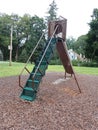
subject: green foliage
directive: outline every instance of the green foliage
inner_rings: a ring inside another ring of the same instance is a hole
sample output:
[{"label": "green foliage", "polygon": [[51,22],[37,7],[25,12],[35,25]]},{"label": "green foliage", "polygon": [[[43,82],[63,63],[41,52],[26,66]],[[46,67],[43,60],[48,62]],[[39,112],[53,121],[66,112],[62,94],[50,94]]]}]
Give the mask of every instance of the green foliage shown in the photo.
[{"label": "green foliage", "polygon": [[66,39],[66,42],[68,49],[73,49],[74,51],[74,47],[75,45],[76,39],[72,37],[70,37]]},{"label": "green foliage", "polygon": [[77,40],[72,37],[67,38],[66,42],[68,49],[73,49],[76,53],[80,54],[85,55],[85,50],[86,46],[87,42],[86,44],[87,35],[83,35],[79,37],[78,38]]},{"label": "green foliage", "polygon": [[[8,60],[9,58],[9,54],[8,45],[10,44],[10,40],[11,26],[13,26],[13,37],[12,42],[13,48],[12,55],[13,61],[17,61],[21,54],[24,47],[23,47],[25,44],[25,48],[28,55],[30,55],[30,54],[38,41],[43,32],[46,27],[45,23],[43,19],[44,18],[39,18],[38,16],[34,16],[32,17],[28,14],[26,14],[22,17],[19,16],[15,14],[10,15],[4,14],[0,14],[0,48],[2,51],[4,56],[4,60]],[[45,40],[45,36],[42,40],[43,43]]]},{"label": "green foliage", "polygon": [[[43,32],[46,27],[46,26],[43,19],[38,17],[39,16],[33,16],[35,17],[31,17],[30,22],[30,32],[29,37],[26,42],[25,46],[28,54],[30,55],[32,51],[36,45],[41,36]],[[41,39],[41,44],[38,46],[41,46],[38,48],[41,48],[42,45],[43,46],[45,42],[45,37],[43,37],[42,41]],[[37,51],[41,49],[39,49],[36,51],[39,52]]]},{"label": "green foliage", "polygon": [[62,65],[61,61],[59,60],[61,59],[53,59],[50,61],[50,65]]},{"label": "green foliage", "polygon": [[19,55],[19,60],[17,61],[21,62],[20,61],[24,63],[26,63],[26,62],[28,58],[28,57],[25,47],[22,51],[20,57]]},{"label": "green foliage", "polygon": [[43,45],[41,43],[37,48],[35,52],[32,56],[30,60],[31,64],[33,61],[35,63],[37,60],[43,49]]},{"label": "green foliage", "polygon": [[86,46],[87,42],[86,44],[87,36],[88,35],[83,35],[79,37],[78,38],[75,43],[74,46],[75,53],[76,52],[79,54],[85,55],[85,50]]},{"label": "green foliage", "polygon": [[80,66],[81,62],[82,61],[76,60],[72,60],[72,65],[75,66]]},{"label": "green foliage", "polygon": [[56,20],[57,18],[57,9],[58,11],[57,5],[55,1],[56,0],[53,0],[51,4],[48,6],[50,6],[48,12],[47,11],[48,16],[46,18],[47,21]]},{"label": "green foliage", "polygon": [[9,55],[8,54],[9,50],[8,52],[8,46],[10,42],[10,37],[9,39],[10,33],[10,26],[9,28],[11,20],[10,17],[6,14],[1,14],[0,17],[0,48],[3,53],[4,57],[4,60],[8,59]]},{"label": "green foliage", "polygon": [[98,63],[97,62],[93,62],[91,61],[89,62],[83,62],[82,61],[81,66],[90,67],[98,67]]},{"label": "green foliage", "polygon": [[[57,9],[58,11],[57,5],[55,1],[56,0],[53,0],[51,4],[49,5],[49,9],[47,13],[49,15],[45,17],[47,18],[46,19],[47,23],[50,21],[57,20]],[[58,55],[56,50],[55,49],[54,54],[52,60],[50,64],[58,64],[58,62],[56,63],[54,62],[58,60]]]},{"label": "green foliage", "polygon": [[89,61],[85,61],[73,60],[72,63],[73,66],[78,66],[91,67],[98,67],[98,63],[96,62]]},{"label": "green foliage", "polygon": [[91,15],[92,19],[90,23],[89,22],[90,29],[87,35],[87,43],[85,51],[87,53],[85,53],[87,58],[92,59],[90,60],[95,60],[97,58],[98,60],[98,9],[94,9],[93,12],[92,17]]}]

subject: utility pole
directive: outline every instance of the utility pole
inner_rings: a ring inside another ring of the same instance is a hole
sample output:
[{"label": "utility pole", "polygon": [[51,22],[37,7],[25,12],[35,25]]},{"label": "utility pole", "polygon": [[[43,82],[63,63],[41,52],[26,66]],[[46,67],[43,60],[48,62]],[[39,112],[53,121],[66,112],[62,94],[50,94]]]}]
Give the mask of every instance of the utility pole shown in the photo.
[{"label": "utility pole", "polygon": [[13,32],[13,24],[11,27],[10,40],[10,53],[9,66],[13,65],[12,64],[12,44]]}]

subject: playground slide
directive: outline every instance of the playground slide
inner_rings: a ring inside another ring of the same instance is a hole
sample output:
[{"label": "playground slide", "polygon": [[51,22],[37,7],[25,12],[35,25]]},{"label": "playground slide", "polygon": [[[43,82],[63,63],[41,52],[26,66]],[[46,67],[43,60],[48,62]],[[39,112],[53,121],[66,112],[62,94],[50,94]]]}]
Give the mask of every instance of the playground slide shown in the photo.
[{"label": "playground slide", "polygon": [[[65,19],[62,21],[58,21],[54,22],[56,21],[50,23],[49,26],[48,35],[49,39],[47,40],[46,44],[43,49],[39,55],[39,56],[36,61],[35,65],[26,82],[25,86],[23,87],[20,84],[20,75],[19,78],[19,83],[20,87],[22,87],[23,89],[21,94],[20,97],[22,99],[30,101],[34,101],[36,98],[37,93],[40,83],[42,79],[45,74],[46,70],[48,67],[48,65],[53,55],[55,48],[57,48],[58,53],[64,67],[65,71],[65,75],[66,77],[66,73],[71,74],[71,75],[74,74],[74,77],[75,79],[80,92],[81,92],[81,91],[74,72],[72,67],[68,53],[66,44],[64,44],[63,40],[65,40],[66,32],[66,21]],[[59,37],[59,33],[63,35],[60,35],[61,36],[63,37],[61,38]],[[25,66],[25,68],[27,71],[28,73],[28,70]]]},{"label": "playground slide", "polygon": [[70,74],[73,74],[74,73],[70,60],[67,49],[67,47],[64,42],[60,41],[58,41],[58,43],[56,45],[58,53],[63,65],[66,72]]}]

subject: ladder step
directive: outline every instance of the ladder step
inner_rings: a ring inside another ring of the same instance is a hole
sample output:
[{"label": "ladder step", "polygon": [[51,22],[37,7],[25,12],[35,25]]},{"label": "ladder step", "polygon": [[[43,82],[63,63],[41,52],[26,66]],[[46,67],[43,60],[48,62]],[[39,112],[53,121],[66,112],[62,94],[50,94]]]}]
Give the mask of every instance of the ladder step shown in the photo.
[{"label": "ladder step", "polygon": [[33,91],[34,91],[32,87],[24,87],[24,90]]},{"label": "ladder step", "polygon": [[41,80],[43,75],[41,74],[43,73],[38,73],[37,71],[36,75],[34,72],[33,71],[30,75],[30,77],[31,81],[34,74],[35,74],[35,76],[34,79],[40,81]]},{"label": "ladder step", "polygon": [[[40,73],[36,73],[35,75],[38,76],[42,76],[42,74]],[[30,74],[34,75],[34,72]]]},{"label": "ladder step", "polygon": [[31,101],[35,101],[34,100],[36,97],[36,95],[31,96],[33,97],[30,96],[22,95],[19,97],[25,100]]},{"label": "ladder step", "polygon": [[35,92],[32,88],[28,87],[24,87],[23,91],[22,92],[21,97],[23,95],[32,97],[35,93]]},{"label": "ladder step", "polygon": [[[39,67],[39,68],[37,72],[38,73],[42,74],[40,75],[45,75],[45,70],[47,69],[47,65],[42,66],[44,65],[40,66]],[[35,66],[33,70],[33,74],[37,68],[37,66]]]},{"label": "ladder step", "polygon": [[40,83],[38,82],[40,81],[36,80],[29,79],[28,82],[29,82]]},{"label": "ladder step", "polygon": [[[42,61],[40,65],[47,65],[47,61]],[[37,61],[36,60],[36,65],[38,65],[40,61],[41,60]]]},{"label": "ladder step", "polygon": [[38,86],[40,82],[40,80],[35,80],[29,79],[28,81],[27,79],[26,87],[31,88],[33,87],[34,88]]}]

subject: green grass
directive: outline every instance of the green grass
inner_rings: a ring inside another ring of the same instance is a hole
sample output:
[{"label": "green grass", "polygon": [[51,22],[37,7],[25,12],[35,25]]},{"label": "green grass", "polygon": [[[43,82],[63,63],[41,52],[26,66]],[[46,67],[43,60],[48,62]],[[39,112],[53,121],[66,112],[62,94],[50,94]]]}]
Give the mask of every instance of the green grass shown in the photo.
[{"label": "green grass", "polygon": [[98,68],[96,67],[74,67],[75,72],[80,73],[78,74],[83,74],[94,75],[98,75]]},{"label": "green grass", "polygon": [[[73,67],[73,68],[76,73],[83,74],[94,75],[98,75],[98,68],[94,67],[77,67],[79,66],[75,67],[77,66]],[[48,71],[62,72],[64,72],[64,70],[63,66],[57,65],[50,65]]]},{"label": "green grass", "polygon": [[[12,76],[19,75],[22,70],[24,66],[24,63],[12,63],[12,67],[11,65],[10,67],[8,62],[0,62],[0,77]],[[75,72],[82,74],[97,75],[98,75],[98,68],[88,67],[74,67]],[[48,70],[46,71],[50,72],[48,71],[57,72],[64,72],[64,70],[63,66],[59,65],[50,65],[48,66]],[[28,64],[27,68],[31,71],[32,70],[34,65],[30,64]],[[26,74],[26,72],[25,70],[23,74]]]},{"label": "green grass", "polygon": [[[10,67],[8,62],[1,63],[0,61],[0,77],[12,76],[19,75],[20,75],[20,73],[22,70],[25,64],[23,63],[12,63],[12,67],[11,65]],[[32,70],[33,66],[33,65],[30,64],[26,67],[31,71]],[[23,74],[26,74],[26,72],[25,70]]]}]

